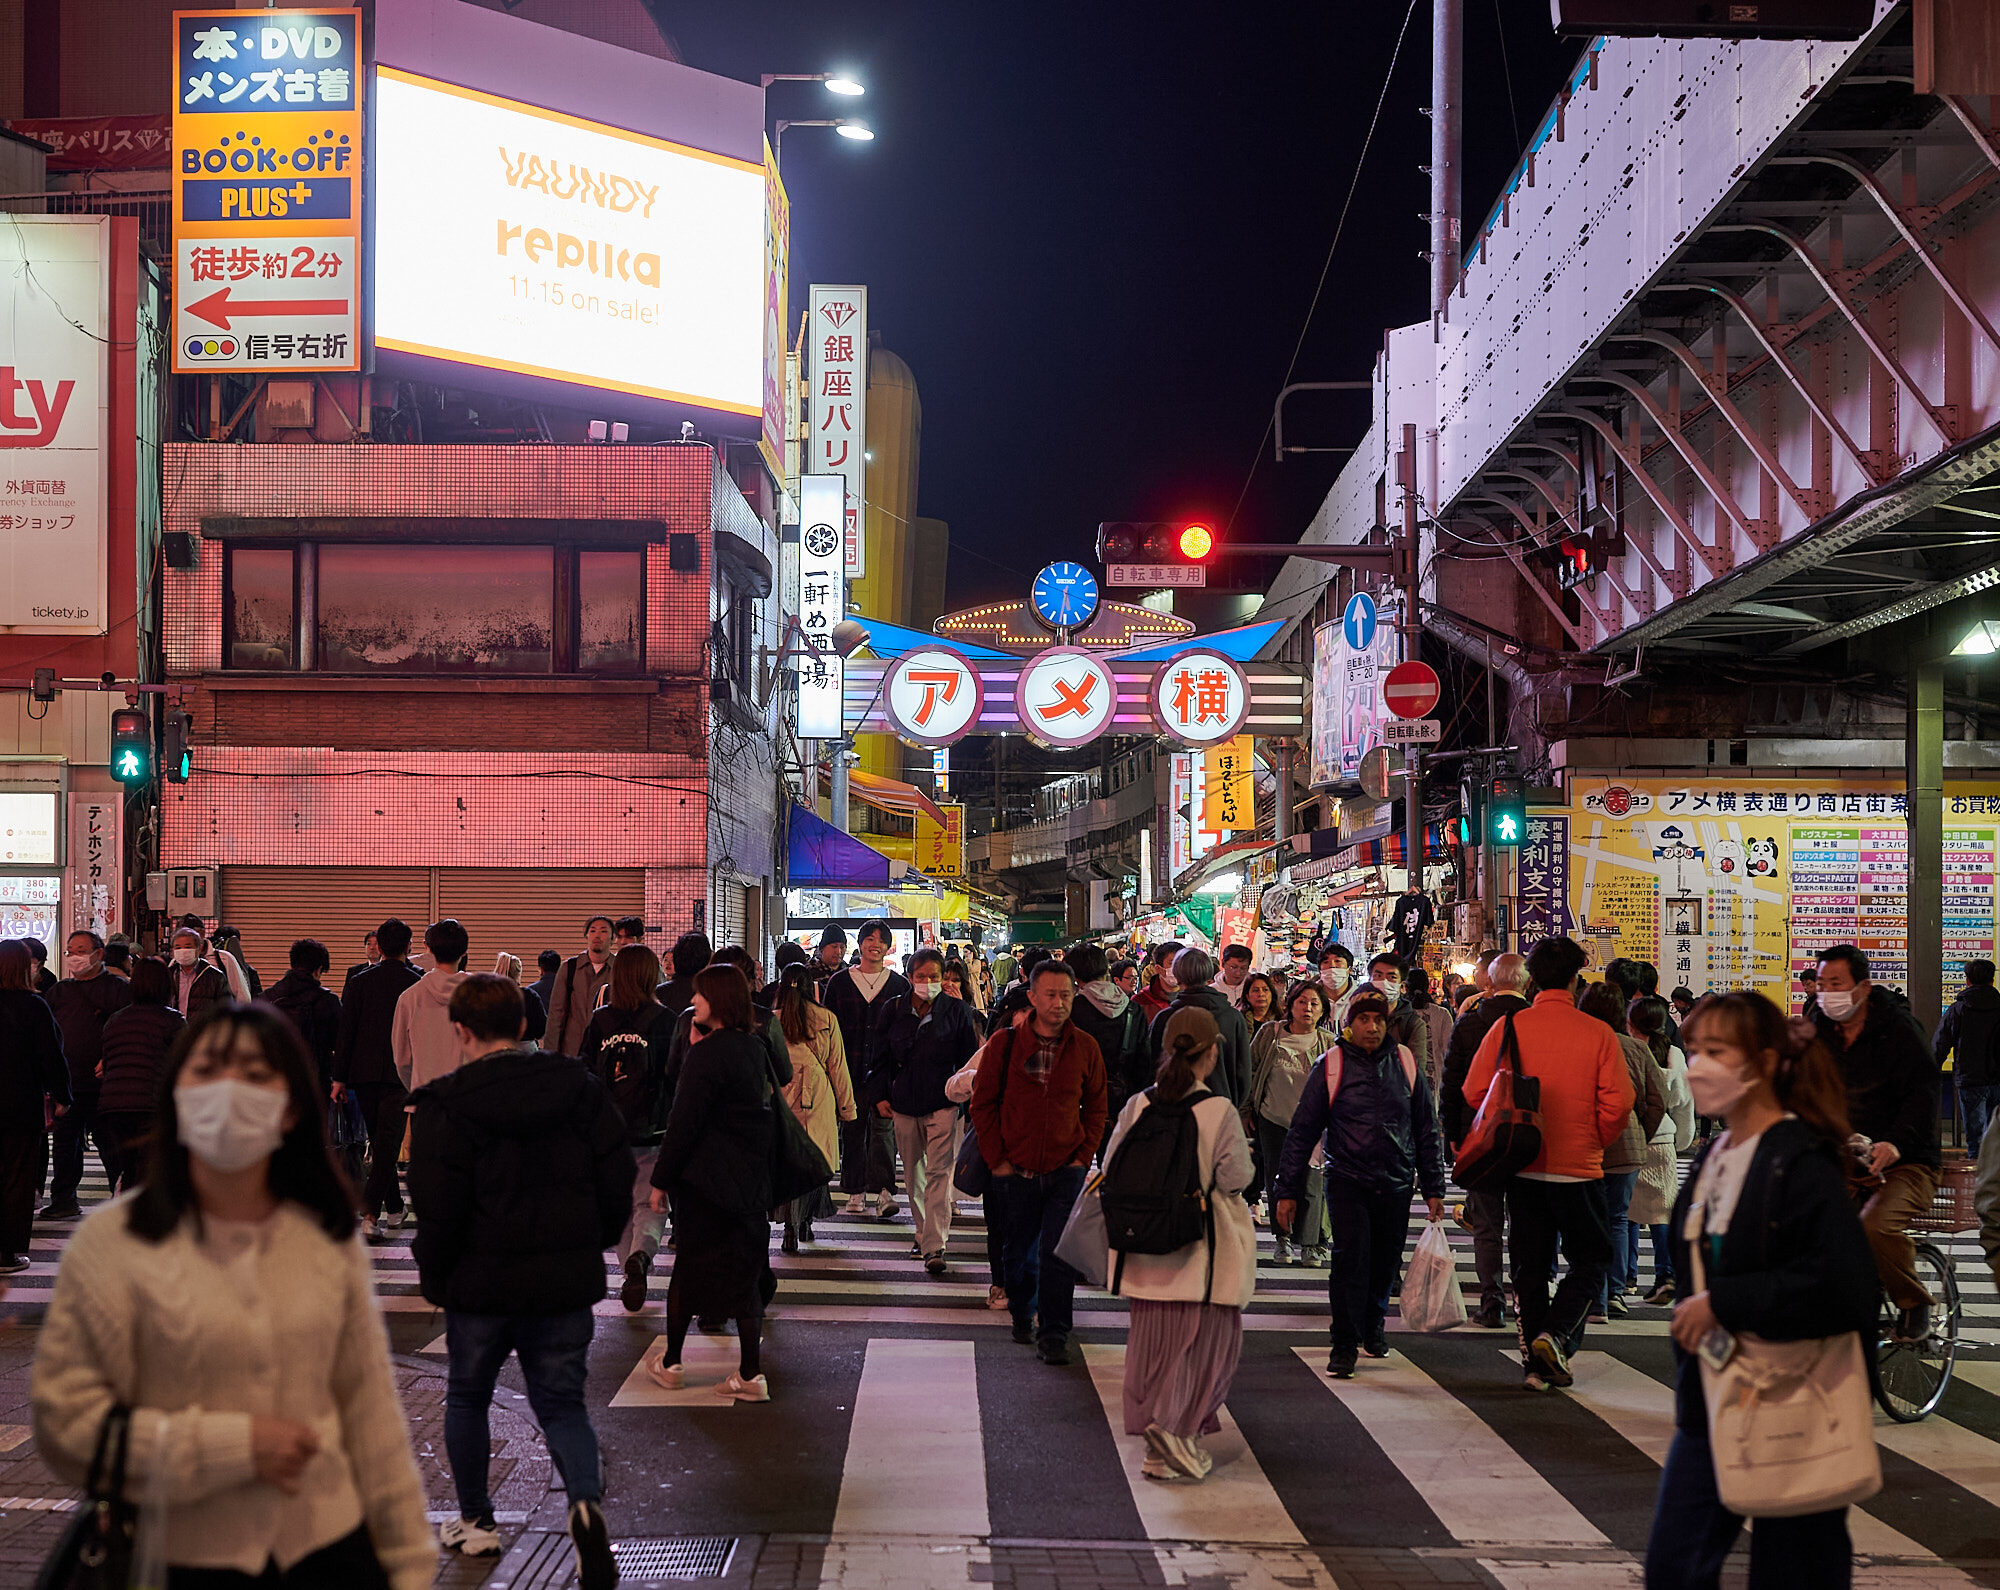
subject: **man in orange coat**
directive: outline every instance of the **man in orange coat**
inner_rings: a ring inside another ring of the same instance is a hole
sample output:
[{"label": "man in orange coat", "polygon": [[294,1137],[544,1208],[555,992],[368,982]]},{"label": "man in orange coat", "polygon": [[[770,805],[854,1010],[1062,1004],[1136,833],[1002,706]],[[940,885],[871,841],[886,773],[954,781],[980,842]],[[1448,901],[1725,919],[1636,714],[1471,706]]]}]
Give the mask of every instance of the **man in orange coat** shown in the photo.
[{"label": "man in orange coat", "polygon": [[[1541,1155],[1507,1184],[1510,1259],[1523,1346],[1525,1388],[1539,1392],[1573,1383],[1567,1360],[1581,1342],[1587,1310],[1598,1296],[1612,1252],[1609,1217],[1603,1194],[1603,1148],[1617,1140],[1634,1105],[1633,1087],[1618,1042],[1609,1025],[1574,1008],[1576,980],[1588,957],[1576,941],[1566,936],[1545,939],[1530,952],[1526,966],[1536,992],[1532,1005],[1490,1029],[1474,1058],[1463,1089],[1467,1098],[1482,1098],[1502,1060],[1507,1033],[1516,1033],[1523,1074],[1539,1079],[1543,1140]],[[1569,1268],[1551,1299],[1550,1281],[1559,1247]]]}]

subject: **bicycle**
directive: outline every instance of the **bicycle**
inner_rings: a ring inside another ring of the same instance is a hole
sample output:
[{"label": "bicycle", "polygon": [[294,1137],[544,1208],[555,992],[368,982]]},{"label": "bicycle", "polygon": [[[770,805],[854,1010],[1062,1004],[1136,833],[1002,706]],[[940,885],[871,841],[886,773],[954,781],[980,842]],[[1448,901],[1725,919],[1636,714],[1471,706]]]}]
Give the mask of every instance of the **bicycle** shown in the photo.
[{"label": "bicycle", "polygon": [[[1965,1228],[1970,1193],[1969,1166],[1954,1166],[1943,1173],[1930,1212],[1911,1223],[1917,1273],[1934,1299],[1924,1335],[1907,1340],[1896,1334],[1901,1312],[1884,1292],[1880,1298],[1875,1336],[1868,1359],[1873,1400],[1897,1423],[1917,1423],[1931,1415],[1942,1402],[1952,1378],[1960,1342],[1962,1299],[1949,1256],[1923,1233],[1952,1233]],[[1864,1182],[1856,1186],[1858,1197],[1873,1189]],[[1865,1146],[1858,1153],[1865,1160]]]}]

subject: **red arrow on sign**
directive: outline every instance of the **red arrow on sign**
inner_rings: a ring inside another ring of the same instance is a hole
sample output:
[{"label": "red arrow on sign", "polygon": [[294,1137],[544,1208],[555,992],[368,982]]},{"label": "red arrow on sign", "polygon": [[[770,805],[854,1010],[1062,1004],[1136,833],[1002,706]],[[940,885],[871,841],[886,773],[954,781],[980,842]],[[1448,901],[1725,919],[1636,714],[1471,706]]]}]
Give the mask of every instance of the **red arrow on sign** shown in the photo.
[{"label": "red arrow on sign", "polygon": [[286,315],[307,316],[345,315],[349,309],[348,299],[258,299],[230,302],[231,289],[226,286],[206,297],[186,305],[188,313],[226,330],[231,329],[231,317]]},{"label": "red arrow on sign", "polygon": [[1386,675],[1382,688],[1383,698],[1390,711],[1400,718],[1411,719],[1425,716],[1437,705],[1441,692],[1439,676],[1433,668],[1419,661],[1408,661],[1398,665]]}]

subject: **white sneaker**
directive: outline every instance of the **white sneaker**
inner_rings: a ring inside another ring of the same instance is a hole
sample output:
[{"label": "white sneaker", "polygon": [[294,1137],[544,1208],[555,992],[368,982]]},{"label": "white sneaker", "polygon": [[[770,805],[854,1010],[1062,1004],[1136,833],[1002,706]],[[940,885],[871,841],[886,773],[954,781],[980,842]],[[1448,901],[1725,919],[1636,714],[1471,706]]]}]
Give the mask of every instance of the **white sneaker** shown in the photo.
[{"label": "white sneaker", "polygon": [[715,1385],[715,1392],[718,1396],[746,1402],[764,1403],[771,1400],[767,1377],[761,1373],[746,1382],[738,1373],[733,1372]]},{"label": "white sneaker", "polygon": [[497,1555],[504,1549],[505,1540],[491,1518],[476,1520],[453,1518],[445,1522],[440,1528],[439,1534],[442,1544],[467,1556]]},{"label": "white sneaker", "polygon": [[364,1218],[361,1224],[361,1232],[365,1241],[372,1245],[382,1245],[390,1239],[378,1221],[374,1219]]},{"label": "white sneaker", "polygon": [[879,1220],[888,1220],[894,1217],[898,1212],[897,1202],[891,1194],[885,1192],[878,1195],[876,1213]]},{"label": "white sneaker", "polygon": [[679,1363],[668,1365],[654,1360],[646,1365],[646,1372],[656,1385],[669,1390],[682,1390],[685,1385],[685,1366]]},{"label": "white sneaker", "polygon": [[1150,1455],[1142,1462],[1142,1474],[1147,1478],[1158,1481],[1169,1482],[1179,1481],[1184,1478],[1163,1459]]},{"label": "white sneaker", "polygon": [[859,1192],[848,1198],[843,1208],[842,1214],[853,1217],[864,1216],[867,1212],[867,1204],[865,1196]]}]

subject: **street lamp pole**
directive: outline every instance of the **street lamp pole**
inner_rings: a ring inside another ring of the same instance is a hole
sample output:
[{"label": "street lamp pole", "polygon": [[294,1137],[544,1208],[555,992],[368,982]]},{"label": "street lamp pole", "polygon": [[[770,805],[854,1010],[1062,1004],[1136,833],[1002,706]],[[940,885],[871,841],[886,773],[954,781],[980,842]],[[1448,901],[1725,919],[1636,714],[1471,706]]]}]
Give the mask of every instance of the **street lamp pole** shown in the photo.
[{"label": "street lamp pole", "polygon": [[773,148],[775,161],[781,165],[783,133],[787,128],[799,126],[834,128],[841,136],[858,141],[873,140],[874,133],[866,124],[854,118],[819,118],[815,119],[780,119],[776,121]]}]

